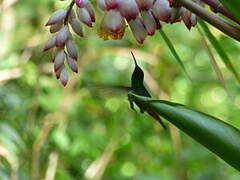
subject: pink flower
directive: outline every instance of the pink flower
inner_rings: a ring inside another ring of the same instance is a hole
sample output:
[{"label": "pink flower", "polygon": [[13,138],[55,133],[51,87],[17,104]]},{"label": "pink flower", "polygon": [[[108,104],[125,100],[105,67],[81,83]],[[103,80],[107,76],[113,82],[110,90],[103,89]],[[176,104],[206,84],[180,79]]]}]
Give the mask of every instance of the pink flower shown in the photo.
[{"label": "pink flower", "polygon": [[113,33],[117,33],[118,32],[123,28],[125,27],[125,23],[124,20],[119,11],[115,10],[109,10],[111,11],[106,11],[102,22],[102,26],[108,30],[109,31]]},{"label": "pink flower", "polygon": [[87,10],[91,18],[92,22],[95,22],[95,13],[93,5],[89,2],[88,2],[85,7]]},{"label": "pink flower", "polygon": [[155,0],[136,0],[136,2],[140,10],[149,10],[153,5],[153,1]]},{"label": "pink flower", "polygon": [[55,70],[55,74],[57,79],[61,78],[60,77],[61,71],[65,68],[64,63],[59,69]]},{"label": "pink flower", "polygon": [[106,6],[106,10],[117,9],[119,7],[120,3],[122,3],[123,0],[105,0]]},{"label": "pink flower", "polygon": [[73,72],[78,73],[78,68],[77,61],[70,56],[68,54],[67,59],[67,61],[68,65]]},{"label": "pink flower", "polygon": [[58,32],[61,28],[63,24],[63,21],[59,21],[59,22],[50,26],[50,33],[54,33]]},{"label": "pink flower", "polygon": [[182,16],[182,19],[186,26],[190,31],[191,27],[194,27],[197,23],[197,16],[188,10],[185,10],[185,11]]},{"label": "pink flower", "polygon": [[75,0],[76,5],[80,8],[83,8],[87,5],[88,1],[89,0]]},{"label": "pink flower", "polygon": [[66,68],[63,68],[60,74],[60,80],[63,85],[66,86],[68,81],[68,74]]},{"label": "pink flower", "polygon": [[133,33],[135,38],[138,42],[142,44],[144,41],[147,35],[147,33],[144,27],[144,25],[142,21],[142,18],[141,20],[138,16],[136,19],[131,19],[133,20],[128,21],[128,23]]},{"label": "pink flower", "polygon": [[128,20],[134,19],[138,16],[139,12],[139,9],[135,0],[123,0],[122,2],[121,0],[120,9],[121,15],[127,19]]},{"label": "pink flower", "polygon": [[46,26],[55,24],[59,22],[60,21],[61,21],[66,17],[67,11],[63,9],[61,9],[56,11],[55,11],[49,19],[47,23],[46,22]]},{"label": "pink flower", "polygon": [[81,37],[83,37],[84,36],[82,26],[80,22],[78,22],[80,21],[76,19],[78,18],[74,18],[70,20],[71,28],[72,26],[73,31]]},{"label": "pink flower", "polygon": [[147,11],[143,10],[145,11],[141,11],[141,16],[143,20],[143,23],[148,34],[148,35],[152,35],[154,34],[156,29],[157,29],[157,26],[156,21],[151,12],[152,11]]},{"label": "pink flower", "polygon": [[60,49],[57,49],[54,61],[54,67],[55,73],[64,63],[65,57],[65,53],[63,48],[58,48]]},{"label": "pink flower", "polygon": [[99,8],[100,7],[104,12],[107,8],[105,1],[106,0],[97,0],[97,4]]},{"label": "pink flower", "polygon": [[77,51],[77,47],[75,43],[72,39],[68,39],[70,40],[67,40],[66,47],[67,47],[67,51],[72,58],[76,60],[77,60],[78,55]]},{"label": "pink flower", "polygon": [[42,50],[45,51],[46,51],[54,47],[56,43],[56,36],[55,35],[51,37],[50,37],[45,45],[44,49]]},{"label": "pink flower", "polygon": [[167,24],[170,20],[172,8],[169,5],[169,4],[168,0],[156,0],[154,4],[152,10],[153,8],[153,12],[155,16],[155,17],[161,21],[167,22]]},{"label": "pink flower", "polygon": [[61,47],[65,45],[66,40],[68,39],[69,35],[70,34],[68,25],[66,25],[61,28],[56,36],[56,45],[57,47]]},{"label": "pink flower", "polygon": [[85,8],[77,8],[77,10],[76,10],[79,20],[85,24],[90,27],[92,27],[92,20],[90,15],[87,9]]}]

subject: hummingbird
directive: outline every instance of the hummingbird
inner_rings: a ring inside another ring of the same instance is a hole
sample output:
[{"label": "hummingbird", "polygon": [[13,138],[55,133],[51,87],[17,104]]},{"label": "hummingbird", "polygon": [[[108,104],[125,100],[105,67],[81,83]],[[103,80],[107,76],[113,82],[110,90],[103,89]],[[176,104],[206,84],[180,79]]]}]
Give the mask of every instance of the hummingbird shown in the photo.
[{"label": "hummingbird", "polygon": [[[133,92],[134,94],[150,98],[151,96],[150,94],[144,85],[144,73],[143,71],[137,63],[137,61],[133,53],[134,52],[131,52],[135,65],[135,67],[131,77],[131,86],[112,85],[106,84],[97,85],[93,83],[86,83],[91,86],[92,85],[96,87],[103,88],[118,89],[123,90],[129,92]],[[165,125],[158,114],[154,111],[151,109],[142,105],[142,104],[135,102],[135,103],[139,108],[141,113],[147,112],[146,113],[148,114],[160,123],[163,128],[166,129],[166,127]],[[134,105],[132,100],[128,97],[130,108],[134,110]]]},{"label": "hummingbird", "polygon": [[[137,63],[137,61],[133,53],[134,52],[131,52],[135,65],[135,67],[131,77],[131,88],[132,92],[138,95],[151,98],[151,96],[150,94],[144,85],[144,73],[142,69],[141,69]],[[158,114],[153,110],[149,108],[145,107],[142,105],[136,102],[135,103],[139,108],[141,112],[142,113],[146,112],[152,117],[159,122],[164,129],[166,129],[166,127],[165,125]],[[133,103],[129,98],[130,107],[133,109],[134,109]]]}]

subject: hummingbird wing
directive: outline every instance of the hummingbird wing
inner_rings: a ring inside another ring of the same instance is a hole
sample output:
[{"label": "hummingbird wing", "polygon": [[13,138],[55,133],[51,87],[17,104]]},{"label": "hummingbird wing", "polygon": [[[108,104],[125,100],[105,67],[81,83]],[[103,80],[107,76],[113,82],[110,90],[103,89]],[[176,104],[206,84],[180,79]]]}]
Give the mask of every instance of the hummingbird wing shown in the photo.
[{"label": "hummingbird wing", "polygon": [[82,86],[90,87],[93,88],[91,87],[102,89],[111,89],[109,90],[113,89],[122,91],[127,92],[131,91],[132,89],[131,87],[127,86],[118,85],[108,84],[100,84],[92,82],[84,82],[83,81]]}]

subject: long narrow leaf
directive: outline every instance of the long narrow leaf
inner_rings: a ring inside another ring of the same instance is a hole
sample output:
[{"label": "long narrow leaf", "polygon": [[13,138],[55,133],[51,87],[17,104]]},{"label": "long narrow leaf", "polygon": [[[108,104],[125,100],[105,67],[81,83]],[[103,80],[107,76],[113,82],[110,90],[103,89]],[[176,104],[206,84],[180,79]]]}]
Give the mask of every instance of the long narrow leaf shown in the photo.
[{"label": "long narrow leaf", "polygon": [[230,12],[240,20],[240,1],[238,0],[219,0]]},{"label": "long narrow leaf", "polygon": [[205,22],[200,19],[198,20],[200,21],[198,21],[204,32],[208,38],[208,39],[211,43],[212,45],[219,55],[228,69],[232,72],[236,79],[240,82],[240,78],[238,74],[230,60],[230,59],[218,41],[211,32],[208,27],[205,23]]},{"label": "long narrow leaf", "polygon": [[181,67],[188,77],[190,80],[190,77],[187,72],[185,67],[180,57],[176,51],[174,47],[172,42],[171,41],[167,36],[165,32],[161,29],[159,29],[160,34],[169,48],[169,49],[176,60]]},{"label": "long narrow leaf", "polygon": [[135,102],[142,105],[146,108],[153,110],[187,134],[201,144],[214,153],[230,165],[240,171],[240,130],[235,127],[220,120],[214,117],[198,111],[196,111],[183,105],[162,100],[155,100],[141,96],[136,95],[132,93],[129,93],[129,97]]},{"label": "long narrow leaf", "polygon": [[208,44],[206,38],[204,34],[198,26],[197,27],[197,28],[202,38],[202,40],[203,44],[207,51],[209,56],[209,58],[216,74],[223,87],[226,89],[226,86],[223,74],[222,73],[216,60],[211,49],[211,48]]}]

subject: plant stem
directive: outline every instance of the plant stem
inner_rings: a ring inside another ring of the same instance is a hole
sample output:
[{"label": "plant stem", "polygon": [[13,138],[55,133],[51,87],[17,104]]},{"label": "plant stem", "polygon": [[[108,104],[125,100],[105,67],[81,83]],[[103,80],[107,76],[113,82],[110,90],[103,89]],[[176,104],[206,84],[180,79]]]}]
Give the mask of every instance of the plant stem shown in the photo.
[{"label": "plant stem", "polygon": [[213,12],[218,13],[220,13],[225,16],[237,23],[240,24],[240,21],[229,12],[218,0],[201,0],[210,6]]},{"label": "plant stem", "polygon": [[240,41],[240,27],[234,25],[229,22],[225,21],[224,19],[205,9],[192,1],[188,0],[177,0],[175,1],[181,3],[181,5],[189,10],[194,13],[201,18],[221,31],[224,33],[237,40]]},{"label": "plant stem", "polygon": [[75,0],[72,0],[72,1],[68,7],[67,13],[65,18],[64,21],[64,25],[66,25],[69,18],[69,16],[73,7],[75,3]]}]

